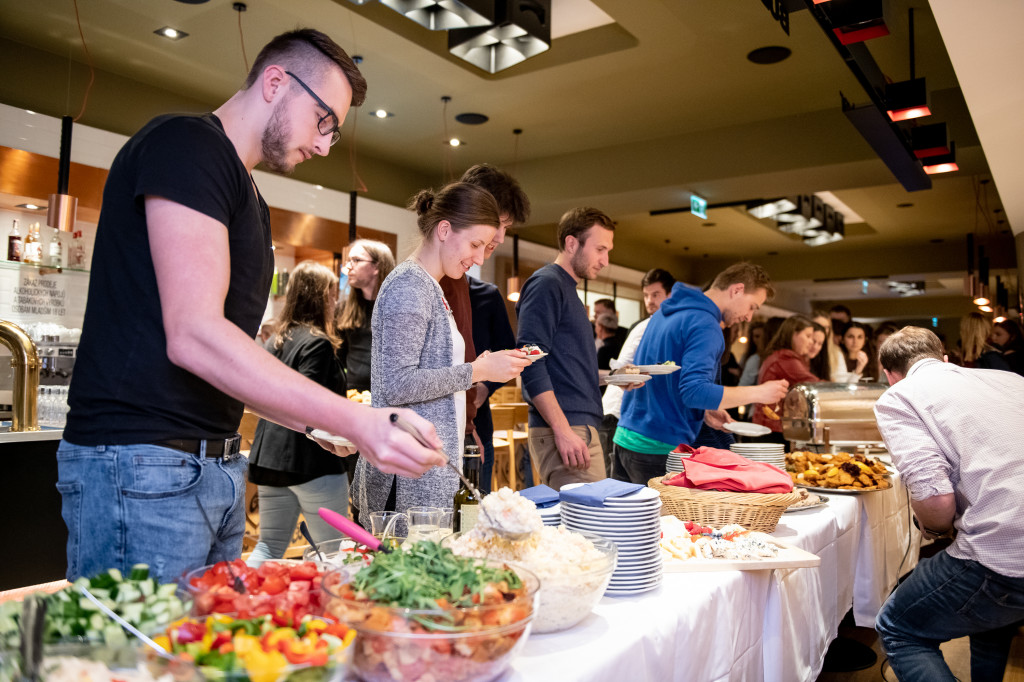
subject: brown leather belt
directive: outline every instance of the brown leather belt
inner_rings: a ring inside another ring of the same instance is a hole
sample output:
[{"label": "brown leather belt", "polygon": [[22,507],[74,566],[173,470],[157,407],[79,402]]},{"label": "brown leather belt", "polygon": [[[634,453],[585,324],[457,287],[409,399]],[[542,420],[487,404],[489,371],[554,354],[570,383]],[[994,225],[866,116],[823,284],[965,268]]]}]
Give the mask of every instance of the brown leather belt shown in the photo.
[{"label": "brown leather belt", "polygon": [[206,440],[194,439],[171,439],[154,442],[154,445],[171,448],[199,456],[204,442],[206,444],[205,457],[210,458],[221,458],[227,460],[239,454],[240,450],[241,436],[236,433],[233,437],[225,439],[210,439]]}]

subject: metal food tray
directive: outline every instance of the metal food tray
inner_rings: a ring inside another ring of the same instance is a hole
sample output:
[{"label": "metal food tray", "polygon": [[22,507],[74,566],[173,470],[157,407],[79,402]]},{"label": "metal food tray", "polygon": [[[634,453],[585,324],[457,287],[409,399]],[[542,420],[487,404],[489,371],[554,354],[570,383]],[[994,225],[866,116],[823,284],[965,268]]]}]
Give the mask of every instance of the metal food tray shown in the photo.
[{"label": "metal food tray", "polygon": [[878,429],[873,409],[875,403],[888,387],[877,383],[834,383],[823,382],[798,384],[791,389],[784,400],[783,434],[787,440],[805,444],[847,447],[871,445],[883,446],[884,442]]}]

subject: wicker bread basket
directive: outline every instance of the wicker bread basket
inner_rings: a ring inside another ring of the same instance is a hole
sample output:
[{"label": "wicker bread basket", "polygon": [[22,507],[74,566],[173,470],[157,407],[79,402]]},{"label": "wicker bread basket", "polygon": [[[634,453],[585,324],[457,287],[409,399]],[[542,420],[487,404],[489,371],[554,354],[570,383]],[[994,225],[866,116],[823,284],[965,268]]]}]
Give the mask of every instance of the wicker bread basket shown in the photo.
[{"label": "wicker bread basket", "polygon": [[650,480],[648,485],[659,492],[662,502],[661,515],[672,515],[684,521],[690,521],[718,528],[728,524],[737,524],[751,530],[769,533],[773,532],[782,514],[788,506],[798,501],[801,497],[800,493],[773,494],[706,491],[662,484],[662,476]]}]

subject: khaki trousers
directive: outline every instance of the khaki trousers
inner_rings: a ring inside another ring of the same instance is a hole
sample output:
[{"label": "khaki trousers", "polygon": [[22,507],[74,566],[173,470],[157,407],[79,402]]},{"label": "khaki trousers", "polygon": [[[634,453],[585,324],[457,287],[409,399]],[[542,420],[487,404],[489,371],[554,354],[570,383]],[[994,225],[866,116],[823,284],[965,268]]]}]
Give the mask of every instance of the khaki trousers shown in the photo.
[{"label": "khaki trousers", "polygon": [[579,482],[588,483],[604,479],[606,475],[603,453],[597,429],[588,425],[571,426],[574,433],[589,445],[590,464],[588,469],[584,470],[566,467],[557,449],[552,428],[546,427],[530,427],[529,432],[529,448],[531,456],[536,464],[541,477],[541,482],[556,490],[566,484]]}]

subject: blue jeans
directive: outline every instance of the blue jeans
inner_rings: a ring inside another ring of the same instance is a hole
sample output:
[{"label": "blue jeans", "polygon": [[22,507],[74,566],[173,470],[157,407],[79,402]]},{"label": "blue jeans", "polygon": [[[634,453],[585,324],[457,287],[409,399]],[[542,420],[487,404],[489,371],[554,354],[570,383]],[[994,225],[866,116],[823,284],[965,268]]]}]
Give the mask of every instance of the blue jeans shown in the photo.
[{"label": "blue jeans", "polygon": [[876,620],[876,628],[893,670],[901,682],[928,681],[950,681],[955,680],[938,649],[940,643],[963,636],[970,636],[971,678],[974,682],[1002,681],[1016,622],[1024,620],[1024,578],[1011,578],[996,573],[973,561],[954,558],[943,551],[921,562],[884,604]]},{"label": "blue jeans", "polygon": [[326,507],[347,516],[348,502],[348,482],[346,474],[322,476],[301,484],[292,486],[258,486],[260,539],[248,561],[250,565],[257,566],[265,560],[282,558],[292,539],[300,510],[303,515],[313,539],[317,543],[342,537],[342,533],[325,522],[318,514],[319,507]]},{"label": "blue jeans", "polygon": [[[111,568],[127,571],[134,563],[149,563],[152,575],[164,583],[178,580],[185,572],[217,561],[236,558],[240,555],[245,526],[244,500],[247,460],[241,455],[227,461],[189,454],[175,449],[148,444],[93,446],[78,446],[62,440],[58,449],[58,490],[62,496],[62,515],[69,532],[67,548],[67,579],[73,580],[81,576],[91,576]],[[214,530],[213,533],[202,515],[204,510]]]},{"label": "blue jeans", "polygon": [[492,435],[484,438],[484,434],[480,434],[483,445],[482,461],[480,470],[479,487],[481,494],[485,495],[490,493],[492,488],[494,459],[495,454],[493,440],[493,429]]}]

